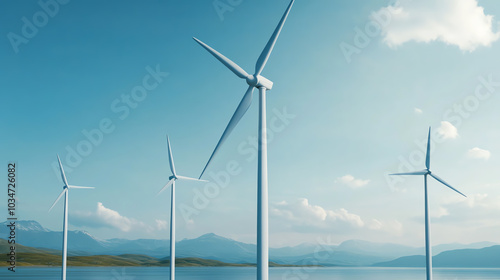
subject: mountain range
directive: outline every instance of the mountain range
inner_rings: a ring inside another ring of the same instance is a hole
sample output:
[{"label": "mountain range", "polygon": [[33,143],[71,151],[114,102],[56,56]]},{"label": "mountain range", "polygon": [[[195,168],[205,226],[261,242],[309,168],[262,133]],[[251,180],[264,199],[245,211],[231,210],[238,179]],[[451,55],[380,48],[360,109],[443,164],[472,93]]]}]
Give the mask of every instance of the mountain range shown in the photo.
[{"label": "mountain range", "polygon": [[[434,256],[432,262],[434,267],[445,267],[468,268],[500,268],[500,245],[499,245],[478,249],[462,249],[446,251]],[[373,266],[388,267],[425,267],[425,256],[421,255],[416,255],[414,256],[406,256],[387,262],[377,263]]]},{"label": "mountain range", "polygon": [[[270,261],[280,264],[301,265],[348,266],[369,266],[375,264],[379,266],[398,266],[419,263],[418,258],[425,253],[424,247],[414,247],[389,243],[377,243],[360,240],[349,240],[337,245],[325,245],[305,243],[297,246],[277,248],[270,248]],[[147,239],[130,240],[124,239],[99,239],[84,231],[68,231],[68,244],[69,256],[111,255],[116,256],[127,254],[145,255],[160,259],[168,258],[169,250],[169,240]],[[178,258],[198,258],[238,264],[255,263],[256,259],[256,245],[241,242],[209,233],[193,239],[184,239],[176,243],[176,250]],[[61,249],[62,232],[48,230],[35,221],[17,221],[16,234],[18,243],[27,246],[52,251]],[[467,254],[475,253],[489,255],[495,255],[495,251],[491,252],[486,250],[477,252],[478,249],[498,245],[490,242],[481,242],[466,245],[457,243],[438,245],[433,247],[435,258],[454,259],[456,250],[457,256],[464,253],[460,250],[468,249]],[[8,222],[0,223],[0,238],[8,235]],[[500,254],[496,259],[500,259]]]}]

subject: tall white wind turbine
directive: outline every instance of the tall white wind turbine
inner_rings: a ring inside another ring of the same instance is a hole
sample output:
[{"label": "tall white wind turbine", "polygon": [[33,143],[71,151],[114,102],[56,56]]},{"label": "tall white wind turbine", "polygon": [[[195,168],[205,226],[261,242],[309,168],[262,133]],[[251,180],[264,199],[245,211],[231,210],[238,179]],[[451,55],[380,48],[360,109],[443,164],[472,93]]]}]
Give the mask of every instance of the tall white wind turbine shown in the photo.
[{"label": "tall white wind turbine", "polygon": [[171,185],[171,206],[170,229],[170,279],[173,280],[175,279],[175,180],[184,180],[201,181],[206,182],[208,181],[178,175],[176,174],[174,162],[171,149],[170,142],[167,135],[167,144],[169,159],[169,163],[172,174],[169,178],[169,180],[165,186],[159,191],[158,195]]},{"label": "tall white wind turbine", "polygon": [[63,167],[60,160],[59,156],[57,155],[61,176],[62,180],[64,184],[63,186],[63,190],[55,201],[50,208],[49,213],[63,195],[65,196],[64,203],[64,207],[63,230],[63,237],[62,260],[62,274],[61,279],[66,280],[67,256],[67,235],[68,213],[68,206],[69,202],[68,201],[69,189],[92,189],[95,187],[83,187],[79,186],[69,185],[66,178]]},{"label": "tall white wind turbine", "polygon": [[288,6],[278,25],[258,59],[255,68],[255,72],[252,76],[235,63],[206,44],[196,38],[192,38],[241,79],[245,79],[248,86],[248,88],[222,135],[200,176],[200,179],[213,158],[223,143],[246,112],[251,104],[253,92],[255,88],[259,88],[259,114],[258,143],[258,179],[257,232],[257,280],[268,280],[268,188],[267,173],[267,150],[266,127],[266,91],[271,90],[274,83],[260,75],[264,68],[295,0],[292,0]]},{"label": "tall white wind turbine", "polygon": [[453,187],[435,174],[431,172],[430,167],[430,141],[431,129],[429,126],[428,140],[427,144],[426,159],[425,166],[426,164],[426,169],[420,171],[401,173],[395,173],[389,175],[423,175],[424,177],[425,208],[425,234],[426,256],[426,280],[432,280],[432,254],[431,250],[430,229],[429,205],[428,200],[427,175],[429,175],[441,183],[463,196],[465,197],[467,196]]}]

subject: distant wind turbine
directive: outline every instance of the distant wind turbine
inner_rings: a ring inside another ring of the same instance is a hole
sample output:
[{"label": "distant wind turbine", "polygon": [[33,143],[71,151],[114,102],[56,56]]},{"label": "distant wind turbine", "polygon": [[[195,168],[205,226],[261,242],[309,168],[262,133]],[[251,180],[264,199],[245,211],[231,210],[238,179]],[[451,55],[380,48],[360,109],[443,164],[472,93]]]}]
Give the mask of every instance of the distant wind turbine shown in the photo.
[{"label": "distant wind turbine", "polygon": [[467,196],[453,187],[435,174],[431,172],[430,167],[430,141],[431,129],[429,126],[428,140],[427,144],[426,159],[425,166],[426,164],[426,169],[420,171],[401,173],[395,173],[389,175],[424,175],[425,205],[425,233],[426,255],[426,272],[427,280],[432,280],[432,257],[430,235],[430,225],[429,208],[428,199],[427,176],[429,175],[441,183],[463,196],[465,197]]},{"label": "distant wind turbine", "polygon": [[205,180],[201,180],[199,179],[182,176],[176,174],[174,162],[172,153],[170,143],[168,136],[167,137],[167,146],[168,150],[169,158],[170,169],[173,175],[169,177],[169,180],[165,186],[159,191],[158,195],[171,185],[172,186],[171,191],[171,206],[170,229],[170,279],[173,280],[175,279],[175,181],[179,179],[180,180],[187,180],[208,182]]},{"label": "distant wind turbine", "polygon": [[268,193],[267,168],[267,150],[266,127],[266,91],[271,90],[274,83],[260,75],[264,68],[295,0],[292,0],[289,5],[275,30],[258,59],[255,68],[255,73],[250,75],[238,65],[209,46],[196,38],[192,38],[241,79],[245,79],[248,86],[248,88],[227,126],[208,161],[199,178],[201,178],[213,158],[223,143],[249,108],[251,104],[253,92],[255,88],[259,88],[259,114],[258,145],[258,179],[257,232],[257,280],[268,280],[268,263],[269,259],[268,254]]},{"label": "distant wind turbine", "polygon": [[50,208],[49,213],[63,195],[65,196],[64,203],[64,208],[63,231],[63,239],[62,262],[62,280],[66,280],[67,256],[67,235],[68,213],[68,203],[69,205],[68,199],[69,189],[92,189],[95,187],[85,187],[69,185],[66,178],[63,167],[60,160],[58,154],[57,157],[60,169],[61,177],[64,184],[63,190],[55,201]]}]

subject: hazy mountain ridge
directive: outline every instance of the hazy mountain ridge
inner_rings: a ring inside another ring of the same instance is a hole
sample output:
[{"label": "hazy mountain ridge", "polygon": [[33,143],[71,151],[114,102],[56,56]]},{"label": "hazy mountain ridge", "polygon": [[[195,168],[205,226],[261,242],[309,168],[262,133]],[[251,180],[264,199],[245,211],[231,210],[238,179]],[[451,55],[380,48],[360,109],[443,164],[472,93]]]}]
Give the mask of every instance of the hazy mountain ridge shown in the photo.
[{"label": "hazy mountain ridge", "polygon": [[[390,243],[377,243],[360,240],[348,240],[338,245],[312,244],[305,243],[299,245],[280,248],[270,248],[270,260],[279,264],[310,265],[341,266],[367,266],[391,261],[403,257],[425,254],[424,247],[420,248]],[[145,239],[130,240],[124,239],[116,239],[100,240],[83,231],[68,231],[68,247],[70,256],[111,255],[117,256],[126,254],[145,255],[164,260],[168,260],[169,248],[169,240]],[[184,239],[176,243],[177,257],[182,258],[195,258],[215,260],[227,263],[256,263],[256,245],[241,242],[209,233],[193,239]],[[35,221],[17,221],[17,242],[30,247],[60,251],[62,243],[62,233],[45,229]],[[436,255],[446,249],[450,250],[470,248],[480,248],[496,244],[489,242],[482,242],[467,245],[459,244],[444,244],[433,247]],[[0,224],[0,238],[8,235],[6,222]]]}]

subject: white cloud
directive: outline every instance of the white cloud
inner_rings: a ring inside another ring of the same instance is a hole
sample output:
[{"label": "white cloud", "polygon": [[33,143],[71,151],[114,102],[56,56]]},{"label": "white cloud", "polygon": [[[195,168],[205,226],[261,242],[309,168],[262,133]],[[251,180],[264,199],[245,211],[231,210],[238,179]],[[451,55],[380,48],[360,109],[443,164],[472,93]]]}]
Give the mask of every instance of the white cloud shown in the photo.
[{"label": "white cloud", "polygon": [[365,224],[359,215],[353,214],[354,213],[349,213],[346,209],[342,208],[340,210],[336,211],[329,210],[327,211],[326,220],[332,222],[341,221],[349,223],[351,226],[356,227],[363,227]]},{"label": "white cloud", "polygon": [[327,209],[321,206],[310,204],[308,199],[301,198],[296,201],[291,203],[284,201],[274,204],[270,210],[270,215],[273,220],[273,225],[277,228],[285,228],[285,232],[289,231],[315,234],[323,232],[328,233],[350,234],[359,233],[365,231],[368,233],[381,232],[387,232],[394,235],[400,234],[402,230],[402,226],[400,222],[396,221],[383,221],[379,219],[371,218],[367,218],[363,219],[360,215],[353,213],[344,208],[333,210]]},{"label": "white cloud", "polygon": [[468,194],[467,199],[454,194],[452,199],[442,205],[447,214],[439,217],[442,221],[452,221],[454,222],[459,221],[465,223],[471,223],[476,226],[482,224],[486,225],[489,224],[500,224],[497,217],[500,215],[500,204],[497,202],[500,201],[500,196],[493,196],[483,193],[477,193],[473,194]]},{"label": "white cloud", "polygon": [[475,147],[467,151],[467,157],[474,159],[482,159],[487,160],[489,159],[491,155],[490,151],[478,148],[479,147]]},{"label": "white cloud", "polygon": [[475,193],[477,194],[469,195],[467,199],[462,199],[448,205],[452,205],[455,204],[460,205],[465,208],[477,208],[481,209],[500,210],[500,205],[498,202],[500,198],[500,197],[493,197],[485,193]]},{"label": "white cloud", "polygon": [[[457,186],[467,194],[467,199],[453,192],[449,192],[449,195],[441,202],[441,207],[446,209],[447,215],[432,218],[433,226],[438,228],[436,239],[436,243],[444,243],[455,242],[452,239],[465,243],[469,243],[481,241],[489,241],[498,242],[498,230],[500,230],[500,221],[498,218],[500,215],[500,195],[494,195],[483,193],[471,193],[468,189],[463,186]],[[448,235],[452,232],[452,236]]]},{"label": "white cloud", "polygon": [[383,225],[380,221],[376,219],[372,219],[368,224],[368,227],[371,229],[375,230],[379,230],[381,229]]},{"label": "white cloud", "polygon": [[355,178],[351,175],[348,174],[336,179],[343,184],[348,186],[352,188],[358,188],[364,186],[368,184],[370,180],[366,180],[358,179]]},{"label": "white cloud", "polygon": [[97,208],[95,212],[83,213],[79,212],[75,213],[72,223],[79,226],[86,226],[98,228],[105,227],[118,229],[124,232],[129,232],[132,230],[142,230],[151,231],[151,227],[146,225],[142,222],[138,221],[134,219],[123,216],[118,212],[114,210],[107,208],[100,202],[97,203]]},{"label": "white cloud", "polygon": [[431,217],[435,218],[439,218],[450,215],[450,214],[447,208],[441,207],[440,207],[435,210],[432,210],[431,213]]},{"label": "white cloud", "polygon": [[104,207],[102,203],[98,202],[96,214],[96,218],[102,221],[103,223],[119,229],[126,232],[130,231],[132,227],[133,221],[130,219],[119,214],[117,211]]},{"label": "white cloud", "polygon": [[286,221],[287,224],[295,226],[303,226],[312,229],[333,227],[336,225],[346,226],[350,228],[362,228],[365,224],[359,215],[354,214],[343,208],[335,211],[326,209],[320,206],[309,204],[308,199],[302,198],[293,203],[289,203],[285,201],[275,204],[271,211],[271,215]]},{"label": "white cloud", "polygon": [[414,108],[414,113],[418,114],[422,114],[423,113],[422,109],[418,108]]},{"label": "white cloud", "polygon": [[454,139],[458,137],[458,132],[457,128],[447,121],[443,121],[442,120],[441,125],[438,129],[438,133],[442,135],[443,137],[443,139]]},{"label": "white cloud", "polygon": [[473,52],[478,46],[489,46],[500,37],[500,33],[493,31],[493,15],[485,15],[484,8],[479,6],[476,0],[421,0],[417,1],[400,1],[393,6],[387,6],[372,14],[372,18],[376,20],[385,14],[388,19],[381,23],[385,43],[391,47],[396,47],[410,41],[423,42],[440,41],[452,45],[457,45],[461,50]]},{"label": "white cloud", "polygon": [[156,219],[155,222],[156,222],[156,226],[157,230],[164,230],[168,229],[168,222],[164,220],[162,220]]}]

